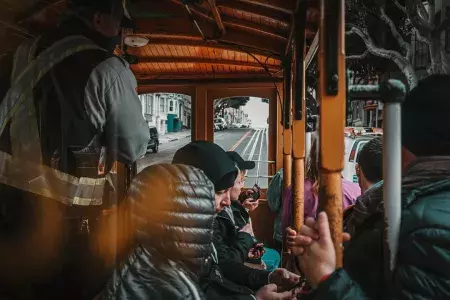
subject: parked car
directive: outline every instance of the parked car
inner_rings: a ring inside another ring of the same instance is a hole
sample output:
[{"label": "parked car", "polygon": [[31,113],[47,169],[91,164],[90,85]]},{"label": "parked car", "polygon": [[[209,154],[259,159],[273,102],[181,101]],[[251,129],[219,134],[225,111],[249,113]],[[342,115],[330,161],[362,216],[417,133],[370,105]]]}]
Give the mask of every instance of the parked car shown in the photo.
[{"label": "parked car", "polygon": [[219,126],[220,130],[224,130],[228,128],[226,121],[222,118],[217,118],[214,120],[214,124],[217,124]]},{"label": "parked car", "polygon": [[214,123],[214,132],[220,131],[221,129],[221,128],[218,124]]},{"label": "parked car", "polygon": [[159,149],[159,135],[156,127],[151,127],[149,128],[150,132],[150,139],[147,146],[147,151],[148,153],[150,149],[151,151],[152,149],[153,153],[157,153]]},{"label": "parked car", "polygon": [[357,162],[357,158],[360,151],[366,143],[376,136],[370,135],[361,135],[363,136],[349,137],[345,137],[345,145],[344,164],[344,168],[341,174],[346,179],[357,184],[358,180],[356,173],[355,166]]}]

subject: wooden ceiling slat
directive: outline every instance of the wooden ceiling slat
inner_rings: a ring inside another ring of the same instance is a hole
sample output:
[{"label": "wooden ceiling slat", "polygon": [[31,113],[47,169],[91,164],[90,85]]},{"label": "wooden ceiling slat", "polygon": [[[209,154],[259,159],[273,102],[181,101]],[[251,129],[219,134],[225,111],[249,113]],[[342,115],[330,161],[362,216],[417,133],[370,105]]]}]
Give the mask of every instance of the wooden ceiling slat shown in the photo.
[{"label": "wooden ceiling slat", "polygon": [[155,47],[157,55],[161,56],[162,55],[166,55],[166,54],[164,50],[162,45],[154,45],[157,47]]},{"label": "wooden ceiling slat", "polygon": [[[192,63],[203,63],[215,65],[234,65],[243,66],[251,68],[262,68],[262,66],[256,61],[233,60],[215,59],[207,59],[196,57],[170,57],[162,56],[158,57],[152,56],[142,57],[139,60],[140,63],[173,63],[177,64]],[[274,70],[278,70],[282,67],[278,64],[266,64],[267,68]],[[264,60],[261,62],[264,63]]]},{"label": "wooden ceiling slat", "polygon": [[250,4],[257,6],[269,8],[274,10],[283,12],[287,14],[292,14],[295,8],[295,0],[239,0],[237,1],[242,2]]},{"label": "wooden ceiling slat", "polygon": [[[135,33],[141,33],[164,34],[168,36],[181,36],[201,39],[196,30],[192,32],[189,20],[182,20],[171,18],[169,19],[158,19],[158,21],[137,21],[137,25],[140,29]],[[226,33],[221,37],[220,41],[224,43],[231,43],[237,46],[234,47],[243,46],[266,50],[272,53],[282,53],[284,50],[284,44],[278,40],[267,36],[263,38],[254,34],[247,33],[233,28],[229,28]],[[197,21],[205,36],[210,37],[215,37],[215,28],[207,21],[197,20]]]},{"label": "wooden ceiling slat", "polygon": [[[194,73],[189,73],[189,72],[182,74],[178,73],[170,73],[162,72],[160,73],[156,72],[152,74],[135,74],[138,81],[146,80],[146,78],[150,79],[158,77],[175,78],[181,78],[181,79],[185,78],[189,79],[198,78],[211,78],[214,74],[214,77],[219,78],[231,78],[229,79],[238,78],[249,78],[247,77],[253,78],[257,77],[262,78],[271,78],[266,72],[250,72],[244,73],[240,72],[234,73],[216,73],[218,72],[213,73],[211,72],[202,74]],[[278,77],[273,77],[276,78]]]},{"label": "wooden ceiling slat", "polygon": [[224,7],[232,9],[242,11],[240,12],[252,13],[257,14],[264,17],[273,19],[278,20],[284,22],[290,22],[290,16],[292,12],[288,13],[275,10],[265,7],[252,5],[252,4],[239,1],[221,0],[216,2],[219,7]]}]

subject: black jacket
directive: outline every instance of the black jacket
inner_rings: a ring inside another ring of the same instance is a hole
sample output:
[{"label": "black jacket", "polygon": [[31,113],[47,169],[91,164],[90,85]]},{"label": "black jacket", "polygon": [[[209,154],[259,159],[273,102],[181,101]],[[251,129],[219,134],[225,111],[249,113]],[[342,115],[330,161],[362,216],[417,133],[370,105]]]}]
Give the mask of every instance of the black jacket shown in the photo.
[{"label": "black jacket", "polygon": [[145,169],[134,179],[129,191],[129,195],[126,201],[131,214],[131,227],[134,231],[137,245],[131,252],[120,268],[115,271],[103,295],[104,299],[205,299],[197,283],[200,277],[209,272],[210,268],[209,258],[212,251],[212,226],[215,215],[214,198],[214,188],[203,172],[193,167],[181,165],[155,165]]},{"label": "black jacket", "polygon": [[235,283],[249,288],[255,291],[268,283],[269,271],[253,269],[243,264],[247,261],[249,251],[257,241],[250,234],[238,231],[249,222],[249,215],[245,208],[237,201],[233,200],[231,205],[231,209],[233,214],[234,224],[226,211],[221,211],[218,215],[214,224],[214,245],[217,251],[220,269],[224,276]]},{"label": "black jacket", "polygon": [[378,210],[378,206],[383,207],[382,197],[368,205],[367,216],[361,223],[356,226],[351,240],[344,251],[344,267],[336,271],[323,282],[319,286],[307,299],[315,300],[326,299],[335,300],[383,299],[409,300],[418,299],[450,299],[450,272],[448,267],[450,260],[450,157],[439,157],[437,158],[421,158],[411,164],[405,172],[402,182],[402,221],[400,231],[397,258],[390,289],[387,285],[384,270],[389,258],[384,255],[383,242],[385,230],[383,212]]},{"label": "black jacket", "polygon": [[231,210],[233,214],[234,222],[231,219],[228,213],[224,210],[219,213],[217,217],[217,220],[214,225],[214,244],[218,253],[218,257],[220,261],[235,261],[243,263],[247,260],[249,251],[257,241],[249,234],[245,232],[239,232],[239,230],[249,222],[249,217],[248,213],[242,205],[237,201],[233,200],[231,206]]}]

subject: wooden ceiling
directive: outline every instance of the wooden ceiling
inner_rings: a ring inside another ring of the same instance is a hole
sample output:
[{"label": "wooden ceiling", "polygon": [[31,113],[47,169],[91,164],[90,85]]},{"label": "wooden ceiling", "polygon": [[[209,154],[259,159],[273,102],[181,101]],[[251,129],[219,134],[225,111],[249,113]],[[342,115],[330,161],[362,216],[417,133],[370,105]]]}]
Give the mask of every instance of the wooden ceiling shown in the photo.
[{"label": "wooden ceiling", "polygon": [[[178,0],[128,0],[128,5],[131,15],[136,20],[138,28],[125,34],[146,36],[150,41],[148,45],[137,48],[127,47],[121,50],[138,57],[138,62],[131,67],[138,81],[142,84],[174,80],[241,80],[245,79],[256,80],[279,80],[283,75],[281,61],[286,51],[287,45],[293,34],[293,19],[299,2],[304,0],[205,0],[200,4],[190,4],[188,9]],[[65,8],[65,0],[0,0],[0,41],[4,41],[0,49],[0,55],[15,48],[25,38],[37,35],[45,28],[56,25],[59,13]],[[309,0],[309,7],[307,17],[308,23],[306,32],[307,44],[311,43],[317,31],[319,19],[318,0]]]}]

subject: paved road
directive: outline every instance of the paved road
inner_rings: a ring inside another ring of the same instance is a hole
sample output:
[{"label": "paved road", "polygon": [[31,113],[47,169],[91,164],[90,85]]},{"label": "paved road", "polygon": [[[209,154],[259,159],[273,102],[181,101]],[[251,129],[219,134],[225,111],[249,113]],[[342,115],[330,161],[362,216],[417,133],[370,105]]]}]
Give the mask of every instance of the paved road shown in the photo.
[{"label": "paved road", "polygon": [[[256,162],[256,168],[248,172],[245,187],[251,187],[257,182],[261,187],[266,188],[268,184],[267,174],[268,176],[268,146],[268,134],[267,129],[229,129],[227,130],[215,133],[215,142],[225,150],[233,150],[239,153],[245,160],[264,161],[262,162]],[[160,145],[159,153],[150,153],[138,162],[138,171],[149,165],[160,163],[170,163],[176,151],[185,145],[190,142],[191,138],[190,137]],[[264,176],[260,178],[255,178],[258,176]]]}]

